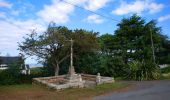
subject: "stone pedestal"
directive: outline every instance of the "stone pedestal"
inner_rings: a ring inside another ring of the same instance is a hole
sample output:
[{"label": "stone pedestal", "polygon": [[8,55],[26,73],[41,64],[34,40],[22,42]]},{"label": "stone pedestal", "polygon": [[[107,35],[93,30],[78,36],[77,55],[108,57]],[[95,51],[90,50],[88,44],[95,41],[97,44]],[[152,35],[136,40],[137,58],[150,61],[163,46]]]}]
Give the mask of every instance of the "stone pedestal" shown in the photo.
[{"label": "stone pedestal", "polygon": [[72,87],[84,87],[84,85],[85,81],[83,81],[81,75],[79,74],[73,74],[69,75],[66,77],[68,81],[68,84]]},{"label": "stone pedestal", "polygon": [[66,77],[69,81],[70,82],[79,82],[80,81],[81,83],[82,79],[82,78],[80,74],[74,74],[70,75],[66,75],[68,76]]},{"label": "stone pedestal", "polygon": [[74,66],[70,66],[69,69],[68,75],[69,74],[71,76],[75,74],[75,71]]}]

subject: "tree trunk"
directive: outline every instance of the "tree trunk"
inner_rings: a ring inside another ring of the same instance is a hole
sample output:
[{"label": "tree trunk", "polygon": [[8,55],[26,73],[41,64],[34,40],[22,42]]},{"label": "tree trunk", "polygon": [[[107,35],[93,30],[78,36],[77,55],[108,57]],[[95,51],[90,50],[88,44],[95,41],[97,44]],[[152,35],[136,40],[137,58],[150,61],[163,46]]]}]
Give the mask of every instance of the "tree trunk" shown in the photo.
[{"label": "tree trunk", "polygon": [[58,63],[55,67],[55,76],[58,76],[59,74],[59,65]]}]

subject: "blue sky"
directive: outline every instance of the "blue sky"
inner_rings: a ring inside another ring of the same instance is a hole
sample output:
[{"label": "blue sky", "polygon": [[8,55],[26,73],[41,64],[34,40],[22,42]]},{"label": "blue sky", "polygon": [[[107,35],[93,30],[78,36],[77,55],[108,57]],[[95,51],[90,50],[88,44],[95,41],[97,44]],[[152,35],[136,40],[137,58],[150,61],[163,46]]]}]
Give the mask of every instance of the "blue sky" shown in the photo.
[{"label": "blue sky", "polygon": [[[26,34],[30,34],[33,29],[40,33],[46,30],[47,26],[48,26],[49,22],[53,21],[58,25],[66,26],[71,29],[81,28],[98,32],[102,34],[107,33],[114,34],[114,30],[117,28],[116,25],[118,22],[108,19],[102,17],[81,9],[75,7],[71,5],[65,3],[59,0],[0,0],[0,51],[1,55],[6,55],[7,53],[13,56],[18,55],[19,51],[17,50],[18,46],[17,42],[21,42]],[[109,17],[118,20],[120,20],[125,17],[125,18],[131,16],[134,12],[146,19],[147,22],[153,19],[157,20],[158,26],[162,26],[162,33],[170,37],[170,1],[168,0],[64,0],[70,3],[83,7],[85,9],[93,11]],[[25,61],[28,63],[36,63],[36,61],[30,58]]]}]

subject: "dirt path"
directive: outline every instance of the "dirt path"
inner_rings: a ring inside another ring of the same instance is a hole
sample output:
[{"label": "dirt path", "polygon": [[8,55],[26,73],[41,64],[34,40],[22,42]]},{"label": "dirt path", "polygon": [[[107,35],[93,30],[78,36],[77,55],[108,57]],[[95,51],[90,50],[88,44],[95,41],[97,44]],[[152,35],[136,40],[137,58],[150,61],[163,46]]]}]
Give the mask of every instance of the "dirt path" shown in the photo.
[{"label": "dirt path", "polygon": [[170,80],[163,80],[159,81],[147,81],[137,82],[133,81],[127,82],[125,82],[133,85],[131,89],[129,89],[126,91],[116,91],[107,95],[99,96],[96,97],[92,100],[170,100]]}]

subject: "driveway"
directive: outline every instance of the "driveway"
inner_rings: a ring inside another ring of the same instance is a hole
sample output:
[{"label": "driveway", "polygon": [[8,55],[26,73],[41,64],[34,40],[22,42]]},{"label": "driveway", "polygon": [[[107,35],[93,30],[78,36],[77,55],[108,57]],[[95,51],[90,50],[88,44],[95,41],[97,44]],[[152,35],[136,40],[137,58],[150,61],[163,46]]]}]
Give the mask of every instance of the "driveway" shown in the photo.
[{"label": "driveway", "polygon": [[170,80],[163,80],[159,81],[147,81],[137,82],[133,81],[127,82],[126,83],[132,84],[132,87],[130,89],[123,91],[118,91],[108,94],[102,96],[98,96],[93,99],[94,100],[170,100]]}]

